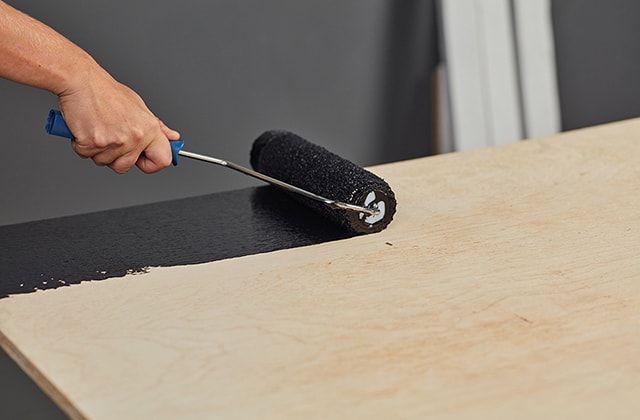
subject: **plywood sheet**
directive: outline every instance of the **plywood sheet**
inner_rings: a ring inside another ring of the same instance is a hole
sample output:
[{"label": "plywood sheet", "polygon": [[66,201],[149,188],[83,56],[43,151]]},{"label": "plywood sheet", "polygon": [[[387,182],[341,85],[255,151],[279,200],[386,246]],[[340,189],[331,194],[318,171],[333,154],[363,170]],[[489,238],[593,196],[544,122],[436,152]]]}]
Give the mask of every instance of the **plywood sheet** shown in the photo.
[{"label": "plywood sheet", "polygon": [[638,255],[640,240],[640,120],[634,120],[496,148],[378,166],[372,170],[387,179],[399,198],[396,220],[379,234],[183,267],[152,268],[148,274],[110,279],[0,299],[0,339],[73,415],[94,418],[479,418],[635,418],[640,410],[640,259]]}]

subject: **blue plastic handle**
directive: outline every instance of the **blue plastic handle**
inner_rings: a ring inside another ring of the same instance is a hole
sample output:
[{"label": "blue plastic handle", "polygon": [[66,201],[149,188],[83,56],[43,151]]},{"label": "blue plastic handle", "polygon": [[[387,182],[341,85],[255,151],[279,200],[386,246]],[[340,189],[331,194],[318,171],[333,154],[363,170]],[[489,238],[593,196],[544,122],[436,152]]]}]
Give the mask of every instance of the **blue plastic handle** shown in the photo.
[{"label": "blue plastic handle", "polygon": [[64,119],[61,112],[58,110],[50,109],[49,114],[46,125],[46,132],[49,134],[67,138],[69,139],[73,139],[75,138],[71,132]]},{"label": "blue plastic handle", "polygon": [[182,149],[184,145],[184,141],[182,140],[170,140],[169,142],[171,147],[172,155],[172,164],[177,167],[179,153]]},{"label": "blue plastic handle", "polygon": [[[74,139],[75,138],[66,123],[60,111],[58,110],[50,109],[45,128],[48,134],[62,137],[70,139]],[[178,163],[178,158],[180,150],[184,147],[184,140],[177,140],[175,141],[170,141],[170,143],[172,154],[172,163],[175,167]]]}]

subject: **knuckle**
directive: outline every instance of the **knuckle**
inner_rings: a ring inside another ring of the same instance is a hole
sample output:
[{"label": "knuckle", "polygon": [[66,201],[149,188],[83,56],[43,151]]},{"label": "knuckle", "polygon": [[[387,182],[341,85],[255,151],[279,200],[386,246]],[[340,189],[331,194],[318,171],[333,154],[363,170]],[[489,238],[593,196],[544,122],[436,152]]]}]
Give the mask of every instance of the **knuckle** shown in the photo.
[{"label": "knuckle", "polygon": [[149,130],[148,125],[144,122],[133,125],[129,129],[129,137],[130,141],[134,144],[138,144],[143,143],[145,139],[148,135]]},{"label": "knuckle", "polygon": [[105,137],[100,136],[96,136],[92,138],[92,143],[96,148],[100,149],[104,149],[110,146],[110,144],[109,140]]},{"label": "knuckle", "polygon": [[144,140],[148,131],[145,127],[137,126],[132,131],[132,138],[137,142]]},{"label": "knuckle", "polygon": [[113,146],[117,147],[121,147],[127,144],[127,136],[121,133],[117,133],[112,136],[110,143]]}]

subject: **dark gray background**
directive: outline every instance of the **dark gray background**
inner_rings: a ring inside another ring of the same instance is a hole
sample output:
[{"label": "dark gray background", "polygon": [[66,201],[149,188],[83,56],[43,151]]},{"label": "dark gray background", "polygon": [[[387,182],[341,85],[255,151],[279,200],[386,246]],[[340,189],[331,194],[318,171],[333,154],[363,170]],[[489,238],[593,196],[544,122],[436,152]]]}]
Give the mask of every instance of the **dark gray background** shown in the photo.
[{"label": "dark gray background", "polygon": [[640,2],[632,0],[553,0],[552,5],[559,94],[563,130],[566,130],[640,116],[640,24]]},{"label": "dark gray background", "polygon": [[[189,150],[221,157],[246,165],[252,140],[265,129],[282,128],[291,130],[359,164],[368,165],[430,154],[431,127],[430,110],[431,72],[438,59],[433,0],[394,1],[390,0],[233,0],[164,2],[143,0],[87,2],[77,0],[29,1],[9,0],[11,4],[48,23],[90,52],[113,75],[139,92],[152,110],[171,126],[181,131]],[[203,194],[256,184],[252,181],[221,168],[188,161],[149,177],[134,170],[121,177],[76,157],[66,142],[44,135],[44,122],[49,108],[57,106],[53,95],[0,80],[0,120],[2,124],[2,164],[0,168],[0,225]],[[640,3],[633,0],[554,0],[553,13],[563,129],[572,129],[640,115],[640,58],[638,54]],[[63,416],[0,351],[0,415],[23,418],[55,418]]]}]

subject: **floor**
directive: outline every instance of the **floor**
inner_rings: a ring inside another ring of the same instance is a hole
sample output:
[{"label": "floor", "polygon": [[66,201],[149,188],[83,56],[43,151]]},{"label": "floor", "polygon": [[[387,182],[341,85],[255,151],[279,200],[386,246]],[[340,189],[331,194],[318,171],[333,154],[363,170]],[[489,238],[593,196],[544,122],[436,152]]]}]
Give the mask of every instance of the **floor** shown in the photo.
[{"label": "floor", "polygon": [[45,419],[49,420],[66,419],[68,418],[52,401],[46,394],[38,388],[35,384],[5,352],[0,350],[0,418],[29,420],[32,419]]}]

